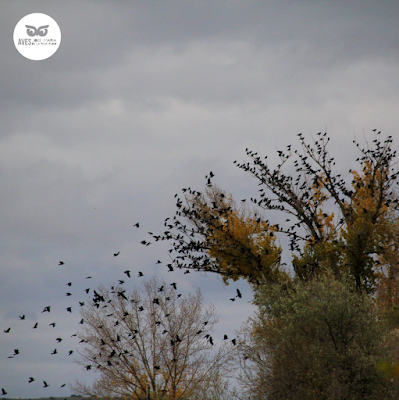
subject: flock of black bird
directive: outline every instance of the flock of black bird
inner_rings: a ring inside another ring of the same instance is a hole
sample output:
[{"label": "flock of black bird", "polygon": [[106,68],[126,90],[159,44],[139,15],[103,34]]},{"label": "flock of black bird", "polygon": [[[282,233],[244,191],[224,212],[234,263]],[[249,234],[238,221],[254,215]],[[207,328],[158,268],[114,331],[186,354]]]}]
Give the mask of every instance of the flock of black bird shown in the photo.
[{"label": "flock of black bird", "polygon": [[[92,291],[94,296],[91,300],[94,306],[99,307],[99,303],[106,300],[94,288]],[[15,348],[13,354],[7,357],[9,359],[13,359],[21,355],[20,350]],[[44,307],[40,314],[51,313],[51,305],[49,305]],[[208,334],[203,337],[212,345],[214,345],[213,337]],[[237,295],[229,300],[234,301],[238,298],[242,298],[242,293],[236,288]],[[171,346],[181,341],[178,335],[175,338],[171,339]],[[36,377],[30,376],[25,380],[29,383],[36,382]],[[123,272],[127,278],[132,278],[132,274],[130,270],[126,270]],[[10,334],[14,328],[9,327],[3,330],[4,334]],[[47,388],[51,386],[46,380],[42,380],[43,388]],[[0,396],[4,396],[9,394],[3,386]],[[125,290],[118,292],[118,296],[124,297],[127,301],[125,294]],[[20,321],[26,321],[26,315],[25,314],[18,316]],[[55,355],[60,354],[56,347],[49,355]],[[144,276],[143,271],[137,271],[137,277],[139,278]],[[55,338],[56,343],[61,343],[64,339],[60,337]],[[171,264],[168,264],[168,272],[175,271]],[[52,322],[47,325],[55,329],[56,325],[56,322]],[[174,290],[177,290],[177,286],[176,282],[170,283]],[[65,308],[67,312],[72,313],[72,305]],[[32,326],[32,329],[38,329],[39,325],[39,321]],[[65,266],[67,262],[59,261],[58,266]],[[85,305],[85,301],[79,301],[79,307],[83,307]],[[152,243],[143,240],[141,243],[147,246]],[[119,279],[118,281],[119,285],[125,284],[125,280]],[[69,298],[73,294],[70,292],[66,292],[65,296]],[[75,352],[72,349],[68,351],[68,356],[72,355]],[[120,255],[120,251],[113,253],[114,258]],[[86,321],[82,318],[78,324],[82,325]],[[72,282],[67,282],[65,286],[72,287]],[[85,289],[86,295],[90,293],[91,288]],[[223,341],[228,340],[228,336],[224,333]],[[86,365],[86,370],[91,370],[92,365]],[[231,343],[236,346],[236,339],[232,339]],[[60,388],[63,388],[68,384],[63,382]],[[77,337],[79,333],[75,333],[70,337]],[[139,311],[144,311],[143,306],[139,307]],[[190,273],[190,269],[186,269],[185,274]],[[158,299],[154,297],[153,302],[157,303]],[[139,228],[139,223],[137,223],[133,226]],[[159,259],[155,264],[160,264],[162,263]],[[157,290],[159,291],[163,291],[163,286]],[[202,331],[201,330],[196,333],[201,335]],[[205,321],[202,325],[205,325],[209,322]],[[86,279],[91,279],[91,276],[87,276]],[[178,298],[183,294],[178,294]],[[79,343],[85,342],[83,339]],[[151,231],[149,234],[153,235]],[[168,220],[168,217],[165,222]]]}]

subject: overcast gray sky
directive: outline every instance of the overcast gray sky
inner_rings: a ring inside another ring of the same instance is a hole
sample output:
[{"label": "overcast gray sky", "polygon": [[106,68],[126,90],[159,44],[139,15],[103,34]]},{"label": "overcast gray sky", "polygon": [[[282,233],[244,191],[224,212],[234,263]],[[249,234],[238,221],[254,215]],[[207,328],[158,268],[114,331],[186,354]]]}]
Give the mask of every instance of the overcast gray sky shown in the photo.
[{"label": "overcast gray sky", "polygon": [[[72,392],[67,388],[59,389],[60,385],[78,378],[90,381],[94,374],[84,373],[65,352],[79,347],[70,335],[79,329],[77,301],[85,298],[84,289],[117,281],[126,269],[143,271],[149,277],[154,271],[169,281],[175,280],[184,294],[200,286],[207,302],[214,303],[221,318],[215,338],[218,342],[226,332],[230,337],[254,310],[250,304],[251,292],[245,281],[224,286],[217,277],[179,271],[167,274],[167,245],[141,246],[149,231],[161,232],[164,218],[175,215],[175,193],[188,186],[203,191],[206,174],[213,170],[215,183],[239,199],[256,195],[256,181],[232,164],[234,160],[245,161],[246,146],[270,157],[270,163],[276,162],[275,150],[298,145],[297,133],[302,132],[307,139],[326,128],[332,139],[330,149],[338,161],[337,168],[345,172],[357,154],[351,140],[371,140],[374,127],[393,137],[395,147],[399,142],[399,4],[396,0],[322,1],[243,1],[36,1],[2,0],[0,4],[0,221],[0,328],[0,387],[5,387],[9,397],[67,396]],[[46,13],[58,22],[63,38],[58,52],[45,61],[31,61],[20,55],[13,45],[13,28],[22,17],[33,12]],[[244,293],[243,299],[233,303],[229,301],[238,286]],[[65,298],[68,282],[73,281],[72,300]],[[39,313],[47,305],[53,306],[50,314]],[[22,353],[10,360],[15,347]],[[49,355],[56,346],[62,355]],[[35,376],[36,382],[28,384],[28,376]],[[141,281],[132,278],[127,288]],[[57,346],[54,337],[66,338]],[[72,304],[72,316],[64,310]],[[56,328],[47,327],[49,322],[57,322]],[[41,329],[30,329],[38,321]],[[43,379],[51,385],[44,390]],[[139,220],[140,230],[132,227]],[[25,322],[17,317],[26,314]],[[62,259],[66,266],[57,266]],[[10,326],[10,334],[3,333]]]}]

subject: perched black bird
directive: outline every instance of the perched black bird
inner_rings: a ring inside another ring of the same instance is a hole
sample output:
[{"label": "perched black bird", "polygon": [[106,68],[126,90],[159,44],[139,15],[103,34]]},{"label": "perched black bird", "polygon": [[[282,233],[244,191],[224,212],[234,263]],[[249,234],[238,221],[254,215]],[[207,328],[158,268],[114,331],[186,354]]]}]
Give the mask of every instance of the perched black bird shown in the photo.
[{"label": "perched black bird", "polygon": [[191,273],[189,272],[191,271],[187,270],[183,273],[186,274]]},{"label": "perched black bird", "polygon": [[60,260],[59,265],[64,265],[65,264],[62,260],[61,262]]},{"label": "perched black bird", "polygon": [[9,333],[11,329],[11,327],[7,328],[9,329],[4,330],[5,333]]},{"label": "perched black bird", "polygon": [[118,253],[114,253],[114,257],[118,256],[120,253],[120,251],[116,252]]},{"label": "perched black bird", "polygon": [[123,272],[130,278],[131,276],[130,277],[130,272],[131,271],[127,270]]},{"label": "perched black bird", "polygon": [[232,345],[236,345],[236,339],[232,339],[231,342],[234,344]]}]

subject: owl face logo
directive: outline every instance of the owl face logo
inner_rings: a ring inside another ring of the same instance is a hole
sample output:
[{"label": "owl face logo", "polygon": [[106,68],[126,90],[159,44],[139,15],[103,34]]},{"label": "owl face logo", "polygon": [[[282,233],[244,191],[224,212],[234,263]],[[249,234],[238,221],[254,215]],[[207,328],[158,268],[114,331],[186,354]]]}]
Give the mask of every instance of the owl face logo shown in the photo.
[{"label": "owl face logo", "polygon": [[47,25],[41,26],[37,28],[33,26],[29,25],[25,25],[25,26],[27,29],[27,33],[30,37],[39,36],[43,37],[47,35],[49,25]]}]

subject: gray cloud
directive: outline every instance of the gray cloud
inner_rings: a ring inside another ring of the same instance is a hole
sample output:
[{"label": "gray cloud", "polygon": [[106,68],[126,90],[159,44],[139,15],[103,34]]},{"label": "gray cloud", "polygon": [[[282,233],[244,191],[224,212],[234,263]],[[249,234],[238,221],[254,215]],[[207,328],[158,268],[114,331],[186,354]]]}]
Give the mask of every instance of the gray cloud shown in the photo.
[{"label": "gray cloud", "polygon": [[[58,389],[61,384],[82,376],[81,372],[68,356],[52,357],[54,331],[66,337],[65,350],[78,347],[70,336],[79,328],[78,300],[86,298],[85,289],[117,281],[126,269],[145,271],[147,276],[154,272],[178,283],[185,293],[200,285],[207,301],[215,304],[221,316],[220,326],[215,336],[234,335],[234,331],[253,311],[250,288],[242,281],[225,287],[215,276],[166,272],[167,246],[146,246],[140,244],[149,231],[161,231],[163,220],[175,213],[174,194],[187,185],[202,191],[205,183],[204,176],[211,170],[216,174],[215,182],[238,198],[256,196],[256,182],[232,165],[233,160],[244,161],[246,146],[270,156],[270,163],[277,161],[275,150],[297,142],[297,132],[303,132],[306,137],[326,128],[332,136],[331,151],[341,159],[336,168],[346,173],[357,151],[351,144],[353,138],[371,138],[371,129],[378,128],[397,139],[399,87],[398,36],[398,7],[396,1],[377,2],[259,1],[194,2],[88,1],[83,2],[9,1],[0,3],[0,115],[1,119],[0,146],[1,209],[0,273],[1,329],[12,328],[9,336],[1,331],[0,366],[5,373],[0,384],[13,397],[65,396],[69,392]],[[55,55],[41,62],[26,60],[13,48],[12,33],[18,19],[31,12],[47,13],[59,23],[63,42]],[[246,295],[240,304],[228,301],[237,286]],[[14,346],[21,346],[21,358],[7,359]],[[65,297],[69,280],[73,282],[73,297]],[[27,384],[27,376],[37,376],[39,385]],[[52,304],[51,315],[40,314],[43,307]],[[48,390],[41,387],[40,379],[53,382]],[[31,330],[34,321],[39,321],[41,331]],[[48,327],[53,317],[57,322],[56,328]],[[142,226],[139,231],[132,227],[138,220]],[[73,308],[72,316],[64,309],[71,304]],[[18,316],[25,313],[27,321],[19,321]],[[132,278],[129,287],[141,281]],[[115,251],[121,251],[119,258],[112,257]],[[66,261],[66,266],[57,266],[60,260]]]}]

